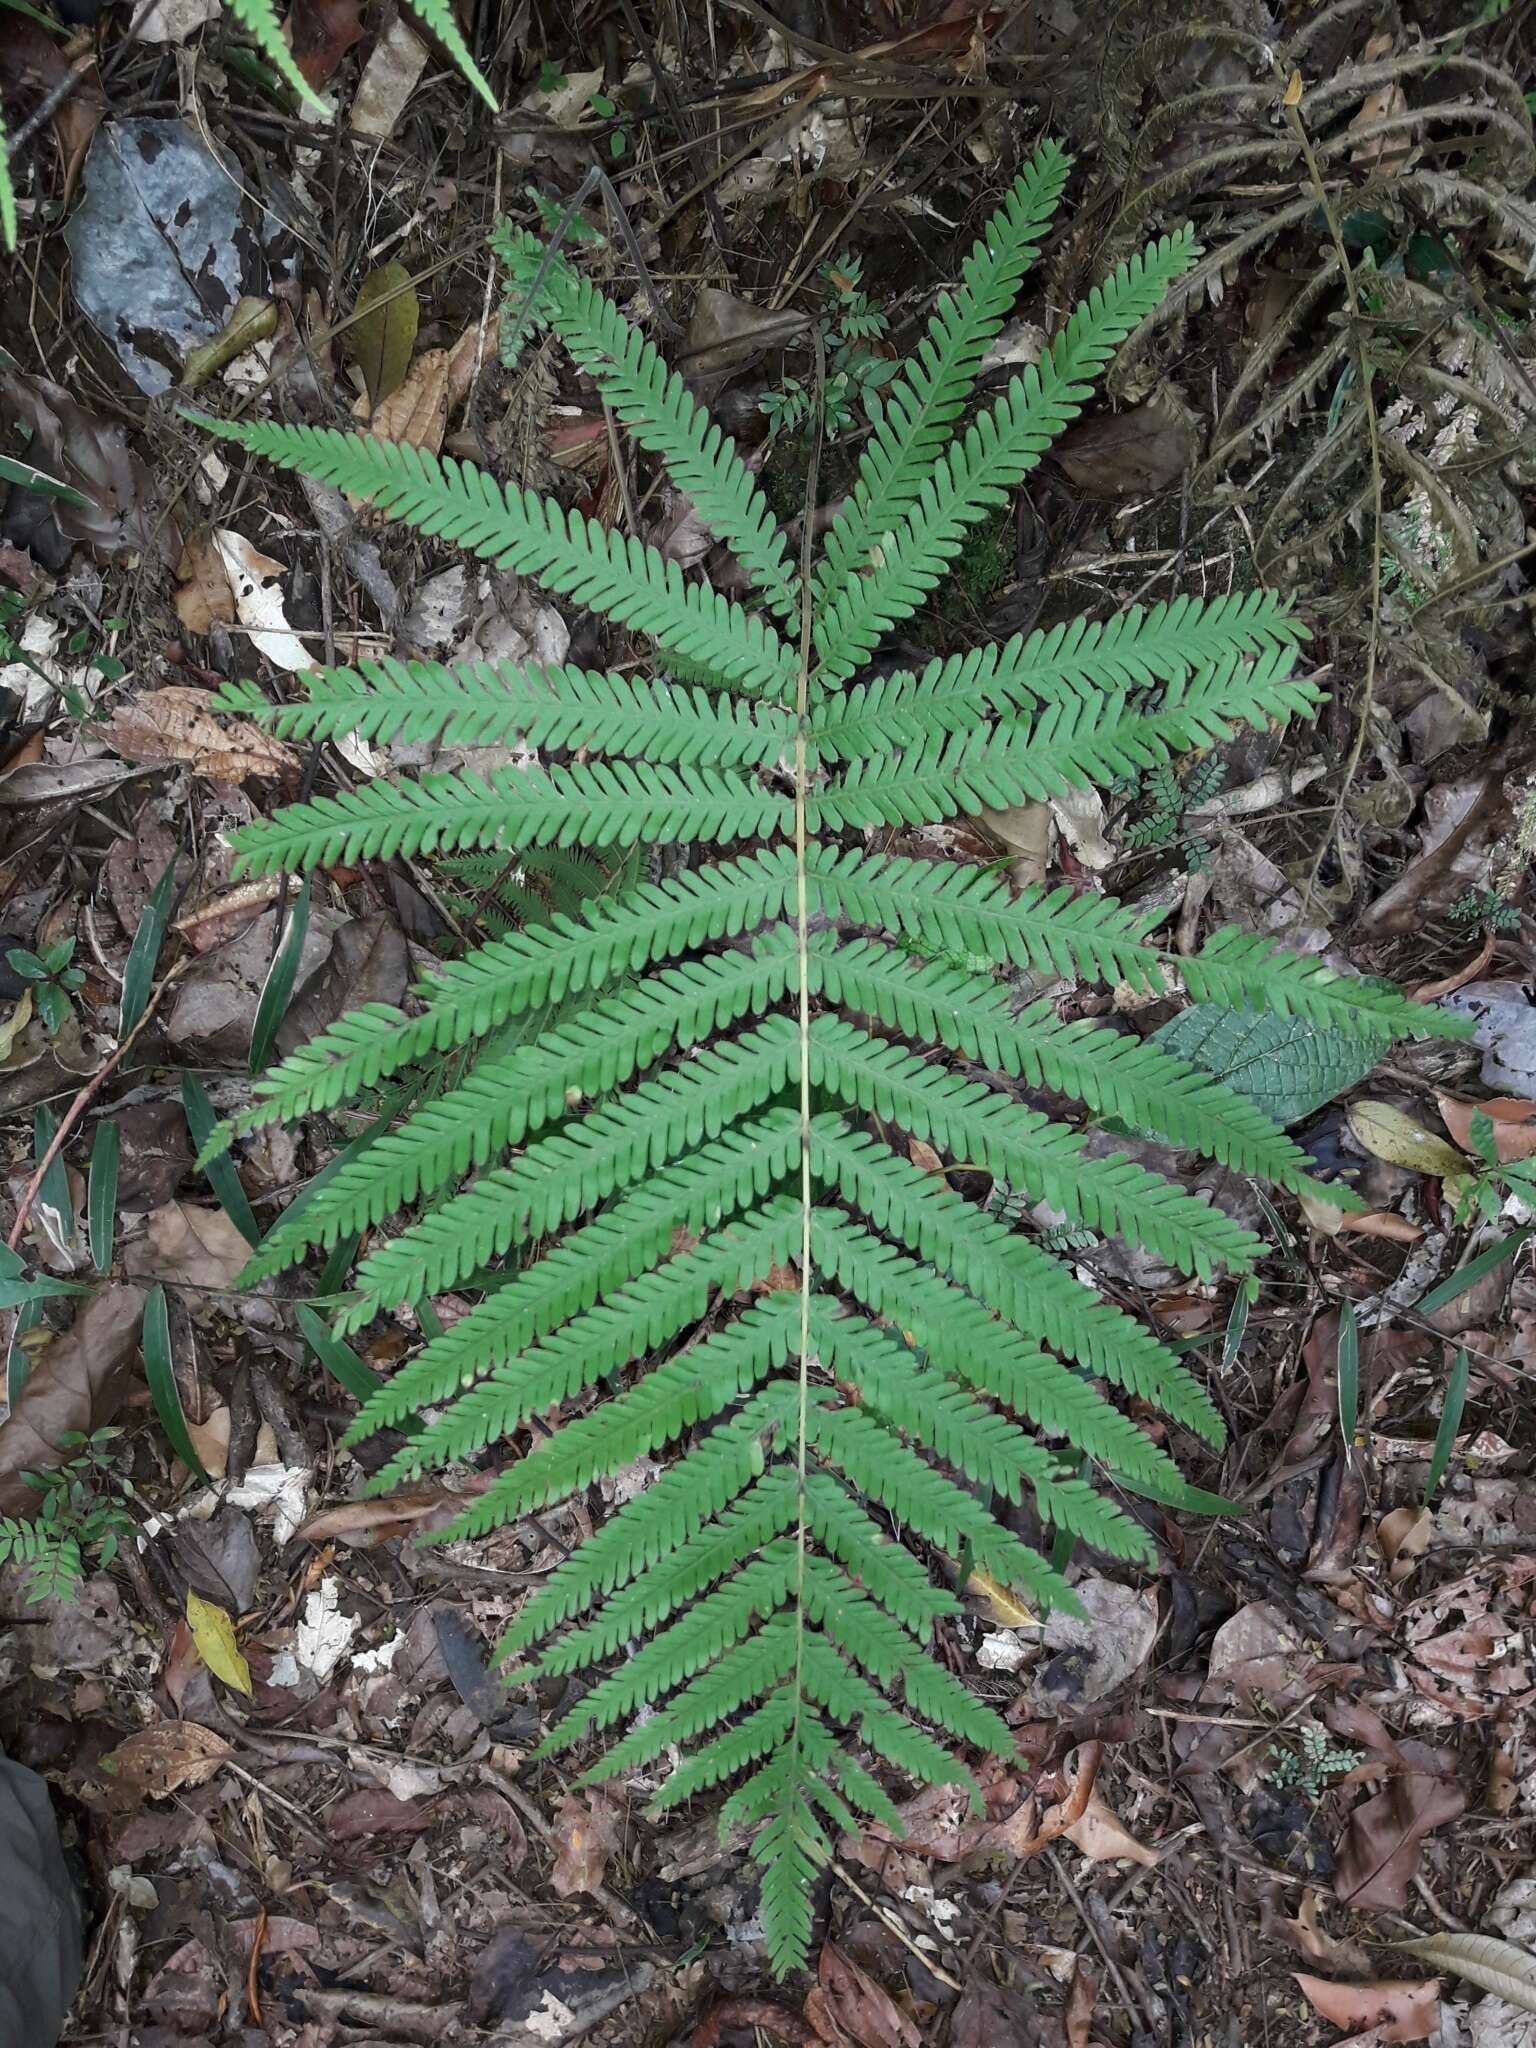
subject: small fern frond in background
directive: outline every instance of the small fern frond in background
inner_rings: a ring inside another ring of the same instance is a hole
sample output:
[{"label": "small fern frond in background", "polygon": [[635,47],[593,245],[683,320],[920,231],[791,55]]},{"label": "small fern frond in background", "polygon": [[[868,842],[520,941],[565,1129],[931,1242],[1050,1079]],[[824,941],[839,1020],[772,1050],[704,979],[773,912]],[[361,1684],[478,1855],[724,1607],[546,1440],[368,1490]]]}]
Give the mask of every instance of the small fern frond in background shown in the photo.
[{"label": "small fern frond in background", "polygon": [[[296,64],[279,15],[278,0],[223,0],[223,4],[300,99],[323,115],[330,112]],[[427,29],[435,34],[463,75],[493,112],[499,108],[496,96],[474,61],[454,15],[451,0],[407,0],[410,7]]]},{"label": "small fern frond in background", "polygon": [[[1462,1030],[1444,1015],[1233,930],[1170,960],[1127,906],[878,849],[884,830],[1136,775],[1187,749],[1314,714],[1321,694],[1296,668],[1305,631],[1271,594],[1179,600],[1097,625],[1081,621],[879,679],[858,672],[1085,402],[1110,355],[1196,259],[1187,229],[1125,259],[1031,368],[967,425],[965,407],[1067,174],[1048,144],[1015,183],[877,414],[853,492],[805,582],[750,470],[651,345],[566,258],[510,227],[497,231],[513,306],[550,332],[740,564],[757,598],[728,601],[647,546],[450,459],[322,428],[242,424],[212,430],[582,603],[651,643],[649,670],[382,661],[312,675],[307,702],[272,709],[238,685],[222,701],[292,737],[522,744],[531,763],[316,795],[236,834],[240,870],[256,874],[421,853],[514,922],[539,861],[568,860],[614,878],[432,970],[412,992],[412,1014],[373,1004],[344,1017],[281,1061],[207,1148],[458,1060],[449,1079],[399,1112],[268,1235],[247,1273],[268,1278],[321,1249],[365,1239],[339,1329],[452,1294],[455,1309],[359,1412],[348,1441],[411,1425],[374,1486],[488,1455],[489,1480],[444,1535],[475,1538],[653,1458],[659,1468],[530,1594],[501,1645],[522,1675],[588,1679],[542,1747],[580,1751],[586,1780],[634,1771],[679,1748],[654,1811],[721,1790],[721,1825],[748,1831],[774,1968],[799,1967],[812,1937],[812,1878],[862,1816],[899,1829],[889,1776],[975,1789],[977,1753],[1012,1750],[1009,1729],[947,1672],[933,1637],[960,1609],[929,1567],[964,1557],[1039,1605],[1076,1605],[1060,1563],[1022,1538],[992,1503],[1027,1506],[1030,1527],[1144,1560],[1147,1536],[1109,1489],[1208,1509],[1130,1401],[1214,1445],[1222,1420],[1209,1390],[1144,1322],[1087,1286],[1071,1263],[948,1184],[952,1168],[1135,1244],[1196,1279],[1250,1285],[1265,1245],[1216,1206],[1016,1097],[1031,1087],[1299,1195],[1350,1203],[1253,1104],[1157,1045],[1011,998],[1009,969],[1171,992],[1234,1011],[1293,1014],[1356,1036]],[[560,1409],[561,1425],[515,1458],[504,1447],[533,1417]]]}]

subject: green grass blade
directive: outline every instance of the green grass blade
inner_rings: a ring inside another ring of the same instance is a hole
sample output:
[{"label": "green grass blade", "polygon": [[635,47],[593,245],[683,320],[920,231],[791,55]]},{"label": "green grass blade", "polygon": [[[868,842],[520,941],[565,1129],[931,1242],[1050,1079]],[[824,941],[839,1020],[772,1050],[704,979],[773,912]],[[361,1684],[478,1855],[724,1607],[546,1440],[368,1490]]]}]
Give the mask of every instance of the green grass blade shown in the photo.
[{"label": "green grass blade", "polygon": [[1415,1313],[1427,1318],[1465,1292],[1486,1274],[1514,1256],[1536,1231],[1536,1223],[1519,1227],[1465,1263],[1427,1293],[1415,1306]]},{"label": "green grass blade", "polygon": [[1464,1347],[1457,1354],[1445,1394],[1439,1423],[1423,1494],[1424,1505],[1430,1506],[1448,1468],[1464,1409],[1469,1377],[1469,1357]]},{"label": "green grass blade", "polygon": [[1344,1300],[1339,1311],[1337,1346],[1337,1397],[1340,1428],[1346,1457],[1356,1444],[1359,1396],[1359,1349],[1357,1320],[1353,1302]]},{"label": "green grass blade", "polygon": [[110,1271],[114,1246],[120,1151],[120,1135],[117,1123],[104,1119],[98,1124],[94,1138],[89,1172],[87,1205],[89,1245],[93,1264],[98,1273]]},{"label": "green grass blade", "polygon": [[119,1023],[119,1040],[125,1039],[143,1018],[153,986],[155,970],[169,917],[175,882],[176,855],[168,861],[140,919],[125,966]]},{"label": "green grass blade", "polygon": [[[253,1248],[260,1244],[262,1234],[229,1153],[225,1151],[208,1158],[204,1170],[215,1195],[224,1211]],[[216,1116],[211,1102],[200,1080],[191,1071],[183,1071],[181,1083],[183,1105],[195,1157],[201,1153],[216,1126]]]},{"label": "green grass blade", "polygon": [[208,1478],[189,1435],[173,1367],[167,1299],[164,1287],[156,1284],[146,1300],[142,1334],[142,1347],[146,1378],[159,1421],[171,1448],[194,1477],[207,1483]]},{"label": "green grass blade", "polygon": [[261,1073],[270,1062],[278,1029],[289,1005],[307,932],[311,882],[306,876],[284,926],[259,998],[250,1047],[250,1072]]}]

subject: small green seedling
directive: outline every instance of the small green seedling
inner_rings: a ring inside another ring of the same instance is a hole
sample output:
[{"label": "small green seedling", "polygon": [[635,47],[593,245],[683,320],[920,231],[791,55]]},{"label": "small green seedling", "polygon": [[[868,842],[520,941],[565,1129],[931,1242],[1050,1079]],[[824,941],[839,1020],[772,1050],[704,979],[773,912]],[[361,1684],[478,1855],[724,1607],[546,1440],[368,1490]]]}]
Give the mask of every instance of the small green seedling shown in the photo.
[{"label": "small green seedling", "polygon": [[8,949],[6,958],[15,974],[30,985],[36,1010],[50,1036],[57,1035],[70,1013],[72,996],[85,981],[84,971],[71,965],[76,941],[74,935],[47,946],[40,954],[20,947]]},{"label": "small green seedling", "polygon": [[[870,345],[883,341],[890,327],[887,315],[862,291],[860,259],[846,254],[834,264],[824,265],[820,275],[832,294],[832,310],[817,323],[822,338],[826,368],[823,399],[824,432],[834,441],[856,424],[861,412],[872,417],[871,399],[902,367]],[[778,391],[765,393],[758,404],[770,423],[770,438],[782,433],[805,433],[812,417],[812,395],[803,380],[787,376]]]},{"label": "small green seedling", "polygon": [[79,1452],[51,1473],[24,1473],[23,1480],[41,1496],[35,1516],[27,1521],[0,1516],[0,1563],[14,1562],[23,1567],[28,1604],[56,1597],[73,1598],[84,1578],[88,1560],[108,1566],[124,1538],[133,1535],[134,1521],[112,1491],[116,1440],[123,1432],[108,1426],[89,1435],[74,1431],[60,1433],[59,1445]]}]

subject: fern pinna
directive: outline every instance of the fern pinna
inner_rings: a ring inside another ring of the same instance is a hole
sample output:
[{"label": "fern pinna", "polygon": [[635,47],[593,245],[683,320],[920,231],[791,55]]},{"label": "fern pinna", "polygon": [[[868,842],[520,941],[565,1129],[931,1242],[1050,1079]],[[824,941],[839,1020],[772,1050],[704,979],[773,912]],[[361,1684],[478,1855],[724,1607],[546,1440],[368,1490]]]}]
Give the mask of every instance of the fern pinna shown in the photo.
[{"label": "fern pinna", "polygon": [[[644,544],[458,462],[349,433],[267,424],[212,429],[593,608],[653,643],[655,673],[392,661],[312,675],[307,701],[270,712],[283,735],[525,742],[543,764],[384,783],[295,805],[238,835],[248,874],[407,855],[671,846],[665,874],[483,946],[422,984],[413,1014],[367,1005],[323,1032],[261,1080],[235,1131],[328,1108],[453,1048],[479,1049],[458,1083],[378,1136],[273,1232],[248,1269],[265,1276],[418,1204],[416,1220],[366,1251],[340,1329],[451,1289],[479,1296],[363,1407],[350,1436],[412,1424],[376,1488],[477,1453],[564,1404],[560,1427],[506,1464],[446,1534],[471,1537],[558,1501],[652,1452],[672,1457],[528,1598],[502,1645],[526,1675],[606,1670],[545,1739],[546,1754],[615,1730],[594,1780],[680,1752],[656,1808],[734,1779],[721,1819],[750,1831],[774,1968],[806,1958],[813,1874],[862,1816],[900,1827],[879,1767],[974,1788],[966,1753],[1012,1750],[1009,1730],[926,1647],[958,1601],[893,1532],[1069,1610],[1071,1586],[990,1509],[1029,1491],[1044,1523],[1121,1559],[1145,1558],[1147,1538],[1113,1493],[1198,1505],[1167,1451],[1112,1398],[1120,1389],[1214,1444],[1222,1425],[1208,1392],[1144,1326],[907,1154],[912,1138],[1197,1275],[1251,1275],[1262,1244],[1216,1208],[1017,1101],[994,1080],[1009,1075],[1298,1193],[1312,1186],[1299,1148],[1235,1093],[1151,1044],[1009,1000],[1009,968],[1160,989],[1167,965],[1135,913],[1107,899],[879,851],[881,827],[929,824],[1140,772],[1179,752],[1313,710],[1318,692],[1295,671],[1301,628],[1270,595],[1176,600],[859,681],[860,669],[1084,403],[1109,354],[1196,256],[1187,231],[1155,243],[1092,292],[1042,358],[961,428],[980,371],[1064,185],[1066,158],[1046,145],[1019,177],[884,403],[819,561],[797,563],[745,463],[648,343],[565,257],[506,227],[497,234],[519,319],[551,328],[633,439],[660,461],[752,580],[750,605],[715,592]],[[1292,1013],[1349,1034],[1450,1028],[1396,994],[1226,930],[1177,970],[1196,1000]]]}]

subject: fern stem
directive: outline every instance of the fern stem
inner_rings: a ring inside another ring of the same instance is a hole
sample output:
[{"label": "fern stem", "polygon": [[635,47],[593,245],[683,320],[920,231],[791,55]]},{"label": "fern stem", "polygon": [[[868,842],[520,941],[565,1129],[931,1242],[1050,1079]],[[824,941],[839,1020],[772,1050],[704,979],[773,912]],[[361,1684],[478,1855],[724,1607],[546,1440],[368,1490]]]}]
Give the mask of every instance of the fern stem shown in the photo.
[{"label": "fern stem", "polygon": [[798,1755],[804,1700],[802,1680],[805,1637],[805,1599],[808,1528],[807,1462],[810,1331],[814,1288],[812,1263],[813,1175],[811,996],[808,875],[809,690],[813,651],[812,547],[823,430],[824,349],[819,331],[813,327],[812,438],[808,463],[801,538],[801,627],[796,691],[794,817],[801,1149],[801,1233],[797,1438],[797,1495],[794,1702],[793,1741]]}]

